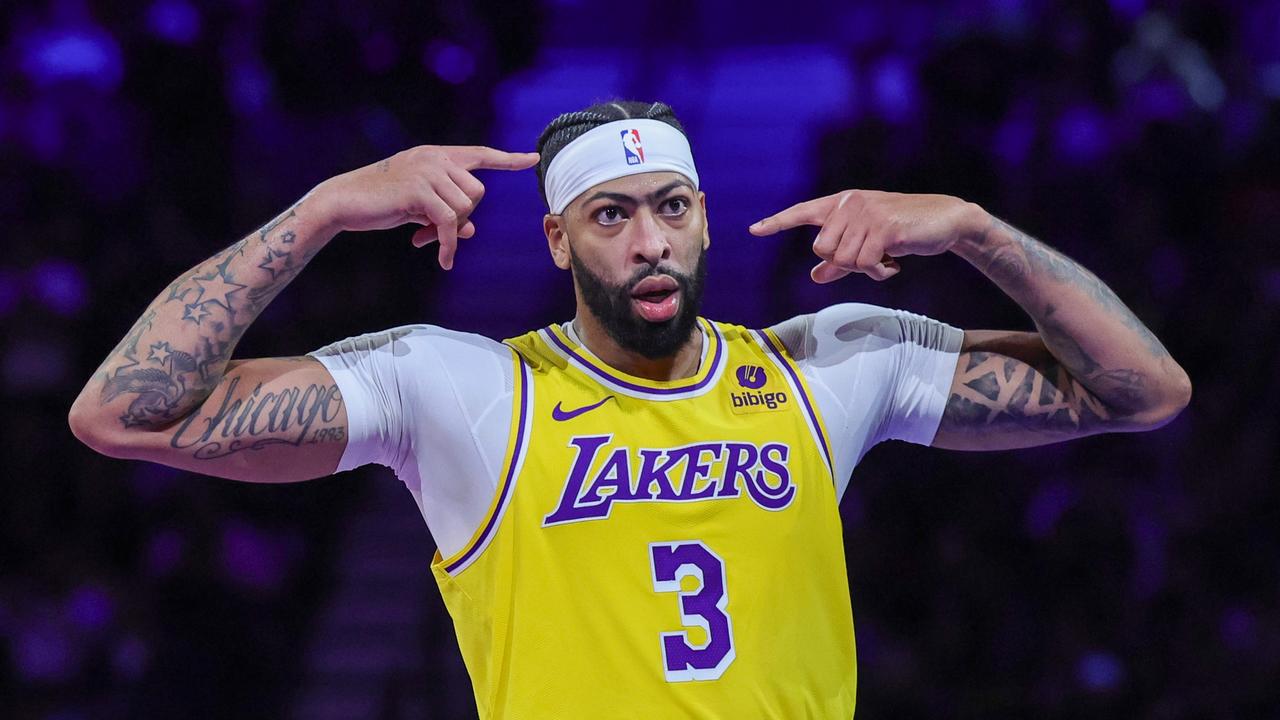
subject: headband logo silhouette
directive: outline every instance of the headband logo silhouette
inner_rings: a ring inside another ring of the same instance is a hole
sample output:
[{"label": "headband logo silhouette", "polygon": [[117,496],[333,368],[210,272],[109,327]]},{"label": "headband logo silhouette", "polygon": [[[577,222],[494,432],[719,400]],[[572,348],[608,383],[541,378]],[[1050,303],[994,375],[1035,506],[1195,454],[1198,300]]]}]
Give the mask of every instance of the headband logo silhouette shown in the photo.
[{"label": "headband logo silhouette", "polygon": [[637,129],[624,130],[620,133],[626,161],[628,165],[644,164],[644,157],[644,153],[639,133]]}]

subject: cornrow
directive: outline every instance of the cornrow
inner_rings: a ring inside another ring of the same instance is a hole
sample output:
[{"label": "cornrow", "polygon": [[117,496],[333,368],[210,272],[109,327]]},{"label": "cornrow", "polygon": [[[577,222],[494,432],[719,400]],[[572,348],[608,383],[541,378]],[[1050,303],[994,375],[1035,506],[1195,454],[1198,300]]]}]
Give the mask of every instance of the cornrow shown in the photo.
[{"label": "cornrow", "polygon": [[614,100],[596,104],[582,110],[559,115],[550,122],[539,136],[536,149],[541,157],[536,170],[540,192],[546,202],[544,178],[552,159],[572,141],[594,128],[607,123],[630,118],[643,118],[665,122],[683,133],[684,129],[669,105],[661,102],[643,102],[620,100]]}]

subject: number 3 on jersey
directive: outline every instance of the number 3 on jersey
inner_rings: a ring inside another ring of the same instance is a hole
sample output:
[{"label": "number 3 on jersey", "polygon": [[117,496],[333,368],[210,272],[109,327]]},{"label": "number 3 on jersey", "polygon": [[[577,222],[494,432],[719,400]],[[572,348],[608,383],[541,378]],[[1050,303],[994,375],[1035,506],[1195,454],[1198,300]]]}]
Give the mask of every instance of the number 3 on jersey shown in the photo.
[{"label": "number 3 on jersey", "polygon": [[[701,627],[706,633],[706,643],[695,645],[689,641],[689,633],[685,631],[660,633],[665,675],[668,682],[719,679],[735,658],[731,621],[725,610],[728,601],[723,560],[699,540],[686,541],[655,543],[649,545],[655,592],[678,592],[681,621],[685,627]],[[686,591],[681,586],[681,580],[691,576],[698,579],[698,589]]]}]

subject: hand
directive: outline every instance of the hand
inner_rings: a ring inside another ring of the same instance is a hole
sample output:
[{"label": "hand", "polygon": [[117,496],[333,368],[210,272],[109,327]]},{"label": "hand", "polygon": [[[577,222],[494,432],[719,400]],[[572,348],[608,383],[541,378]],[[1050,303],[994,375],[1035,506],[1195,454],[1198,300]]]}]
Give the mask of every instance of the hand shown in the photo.
[{"label": "hand", "polygon": [[910,255],[936,255],[947,251],[977,223],[974,211],[982,212],[977,206],[951,196],[928,194],[905,194],[865,190],[849,190],[794,205],[749,227],[751,234],[765,236],[801,225],[815,225],[821,228],[813,244],[813,252],[823,260],[810,271],[814,282],[828,283],[854,272],[861,272],[880,282],[897,274],[901,269],[895,258]]},{"label": "hand", "polygon": [[345,230],[358,231],[387,229],[410,223],[423,225],[412,237],[413,246],[420,248],[436,240],[440,243],[438,258],[442,269],[451,269],[458,239],[474,236],[475,228],[469,217],[484,195],[484,185],[470,173],[476,169],[523,170],[535,165],[539,158],[538,153],[512,153],[481,146],[434,146],[424,145],[402,151],[387,159],[326,180],[313,190],[311,197],[335,232]]}]

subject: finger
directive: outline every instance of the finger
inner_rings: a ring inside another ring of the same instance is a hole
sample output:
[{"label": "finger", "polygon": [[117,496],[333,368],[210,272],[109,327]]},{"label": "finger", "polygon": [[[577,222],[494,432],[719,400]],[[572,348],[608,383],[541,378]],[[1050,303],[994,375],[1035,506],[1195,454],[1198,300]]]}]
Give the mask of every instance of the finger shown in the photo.
[{"label": "finger", "polygon": [[456,242],[459,218],[456,212],[442,199],[433,192],[428,194],[425,202],[428,217],[437,229],[437,240],[440,244],[439,253],[439,261],[442,268],[447,270],[451,269],[453,257],[456,250]]},{"label": "finger", "polygon": [[839,240],[838,246],[829,260],[838,267],[851,271],[859,271],[857,264],[857,257],[867,239],[867,230],[863,225],[850,223]]},{"label": "finger", "polygon": [[835,205],[835,196],[826,196],[794,205],[774,215],[765,218],[749,226],[749,232],[757,236],[764,236],[772,234],[801,225],[821,225]]},{"label": "finger", "polygon": [[456,166],[452,166],[448,168],[449,178],[471,199],[473,211],[482,199],[485,193],[485,188],[483,184],[470,173]]},{"label": "finger", "polygon": [[883,260],[877,263],[867,270],[866,274],[873,279],[879,281],[884,281],[897,274],[901,269],[896,260],[886,255]]},{"label": "finger", "polygon": [[448,176],[435,179],[432,183],[432,188],[441,199],[453,210],[460,221],[468,216],[475,209],[472,199]]},{"label": "finger", "polygon": [[471,170],[479,168],[488,169],[509,170],[513,171],[526,169],[534,166],[539,160],[539,153],[515,153],[503,151],[483,146],[465,146],[451,149],[450,156],[452,160],[465,170]]},{"label": "finger", "polygon": [[849,221],[848,216],[842,213],[833,213],[828,216],[828,222],[821,227],[813,243],[813,253],[824,259],[831,259],[839,245],[840,241],[848,226]]},{"label": "finger", "polygon": [[437,232],[435,224],[428,224],[418,229],[413,235],[411,239],[411,244],[416,248],[421,248],[437,240]]},{"label": "finger", "polygon": [[859,272],[870,274],[875,267],[881,262],[881,258],[885,256],[883,249],[883,238],[878,232],[875,236],[869,234],[859,251],[855,262],[855,266]]},{"label": "finger", "polygon": [[829,283],[844,277],[851,273],[851,270],[844,269],[824,260],[811,269],[811,277],[814,282],[821,284]]},{"label": "finger", "polygon": [[[417,230],[411,238],[411,242],[415,248],[420,248],[437,241],[437,227],[432,223],[428,223]],[[474,236],[476,230],[475,225],[470,221],[466,221],[458,230],[457,235],[459,238],[466,239]]]}]

